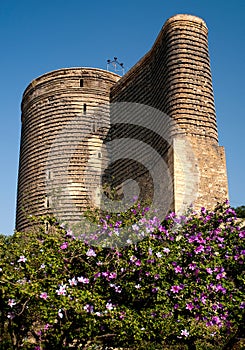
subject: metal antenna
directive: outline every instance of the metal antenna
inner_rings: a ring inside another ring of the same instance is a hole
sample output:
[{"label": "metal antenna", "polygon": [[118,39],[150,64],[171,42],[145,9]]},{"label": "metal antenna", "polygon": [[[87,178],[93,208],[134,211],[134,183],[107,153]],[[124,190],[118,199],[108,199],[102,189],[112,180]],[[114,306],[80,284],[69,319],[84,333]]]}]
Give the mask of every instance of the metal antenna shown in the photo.
[{"label": "metal antenna", "polygon": [[112,60],[108,59],[107,62],[107,71],[109,70],[110,66],[112,66],[114,71],[117,72],[122,72],[122,75],[124,75],[125,69],[123,63],[118,62],[118,61],[117,57],[114,57],[114,60]]}]

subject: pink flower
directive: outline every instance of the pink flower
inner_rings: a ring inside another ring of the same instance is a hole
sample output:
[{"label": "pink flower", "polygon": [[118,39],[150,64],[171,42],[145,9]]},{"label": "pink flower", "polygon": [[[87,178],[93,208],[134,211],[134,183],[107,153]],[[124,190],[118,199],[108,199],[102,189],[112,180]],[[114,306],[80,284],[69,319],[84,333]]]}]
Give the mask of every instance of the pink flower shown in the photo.
[{"label": "pink flower", "polygon": [[60,285],[59,289],[57,290],[56,291],[57,294],[60,295],[66,295],[67,291],[66,290],[66,285],[62,285],[64,284]]},{"label": "pink flower", "polygon": [[239,233],[239,238],[244,238],[245,236],[245,231],[243,231]]},{"label": "pink flower", "polygon": [[182,267],[178,266],[177,266],[174,268],[175,272],[176,273],[182,273]]},{"label": "pink flower", "polygon": [[125,314],[125,312],[121,312],[119,318],[120,319],[124,319],[125,317],[126,312]]},{"label": "pink flower", "polygon": [[89,279],[81,276],[82,277],[79,277],[77,278],[78,282],[86,284],[89,284]]},{"label": "pink flower", "polygon": [[220,329],[222,327],[222,323],[221,319],[217,316],[213,316],[212,318],[212,322],[214,326],[216,324]]},{"label": "pink flower", "polygon": [[140,266],[141,265],[141,261],[138,259],[135,263],[136,266]]},{"label": "pink flower", "polygon": [[112,303],[108,302],[107,301],[106,308],[107,309],[110,311],[113,310],[114,307]]},{"label": "pink flower", "polygon": [[167,254],[171,251],[170,250],[169,248],[163,248],[163,252]]},{"label": "pink flower", "polygon": [[187,303],[186,305],[186,309],[190,311],[194,308],[194,305],[191,303]]},{"label": "pink flower", "polygon": [[196,266],[196,264],[195,263],[191,263],[190,265],[189,263],[189,269],[191,270],[195,270]]},{"label": "pink flower", "polygon": [[174,285],[171,287],[171,291],[174,293],[178,293],[181,289],[181,287],[176,285]]},{"label": "pink flower", "polygon": [[75,277],[71,278],[73,279],[69,279],[69,282],[70,286],[74,286],[77,285],[77,282]]},{"label": "pink flower", "polygon": [[26,262],[27,260],[27,258],[23,255],[21,255],[18,261],[19,262]]},{"label": "pink flower", "polygon": [[84,307],[84,310],[88,312],[88,313],[92,313],[94,309],[92,305],[88,304],[87,303]]},{"label": "pink flower", "polygon": [[110,287],[114,288],[115,292],[120,293],[121,293],[122,289],[121,291],[121,287],[114,284],[110,284]]},{"label": "pink flower", "polygon": [[65,249],[68,247],[68,242],[64,242],[60,247],[60,249],[64,250]]},{"label": "pink flower", "polygon": [[218,284],[215,288],[215,289],[217,292],[220,291],[224,294],[226,294],[226,288],[225,288],[220,284]]},{"label": "pink flower", "polygon": [[90,257],[95,257],[97,255],[94,250],[90,248],[86,253],[87,256]]},{"label": "pink flower", "polygon": [[115,272],[111,272],[108,277],[110,279],[115,279],[117,277],[117,273]]},{"label": "pink flower", "polygon": [[206,304],[206,301],[207,297],[206,296],[202,296],[201,298],[201,302],[204,304]]},{"label": "pink flower", "polygon": [[66,235],[69,236],[73,236],[73,231],[70,229],[68,229]]},{"label": "pink flower", "polygon": [[208,274],[212,274],[213,272],[214,271],[210,268],[206,268],[206,270]]},{"label": "pink flower", "polygon": [[98,279],[101,275],[101,273],[99,272],[94,275],[94,280]]},{"label": "pink flower", "polygon": [[200,245],[197,247],[196,248],[194,251],[197,255],[198,254],[204,251],[204,246],[202,245]]},{"label": "pink flower", "polygon": [[12,308],[15,304],[16,306],[16,303],[14,299],[9,299],[8,301],[8,305]]},{"label": "pink flower", "polygon": [[40,298],[45,299],[43,300],[47,300],[48,296],[49,295],[45,292],[43,292],[40,294]]},{"label": "pink flower", "polygon": [[216,279],[218,279],[218,280],[226,277],[226,273],[224,272],[217,274]]}]

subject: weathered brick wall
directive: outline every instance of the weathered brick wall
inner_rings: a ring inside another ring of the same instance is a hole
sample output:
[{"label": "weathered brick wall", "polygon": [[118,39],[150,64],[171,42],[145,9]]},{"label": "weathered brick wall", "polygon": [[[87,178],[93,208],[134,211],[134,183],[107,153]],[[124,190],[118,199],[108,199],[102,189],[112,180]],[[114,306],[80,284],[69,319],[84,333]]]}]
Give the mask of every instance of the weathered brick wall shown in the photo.
[{"label": "weathered brick wall", "polygon": [[[195,207],[204,206],[213,207],[217,201],[222,201],[228,197],[227,178],[224,154],[224,149],[219,147],[209,58],[208,47],[208,31],[205,22],[198,17],[187,15],[176,15],[168,20],[163,27],[151,50],[123,77],[111,88],[111,102],[134,102],[150,106],[166,113],[167,117],[163,113],[162,122],[163,133],[171,135],[168,139],[175,150],[162,152],[164,160],[167,164],[173,180],[173,195],[174,199],[172,209],[178,210],[192,202]],[[125,172],[118,161],[113,170],[116,178],[120,179]],[[138,168],[138,172],[134,170],[134,180],[139,176],[142,183],[142,174]],[[151,143],[155,148],[159,141],[156,137]],[[167,123],[168,117],[173,121],[172,127]],[[145,140],[150,132],[145,129]],[[119,126],[117,130],[118,138],[121,132]],[[181,143],[185,136],[185,148]],[[142,185],[148,183],[147,178]]]},{"label": "weathered brick wall", "polygon": [[101,145],[109,126],[109,108],[108,110],[110,88],[120,77],[116,74],[98,69],[84,68],[72,68],[68,69],[62,69],[48,73],[34,80],[24,92],[22,104],[22,127],[18,187],[17,212],[16,226],[17,230],[25,230],[30,224],[26,218],[27,215],[43,215],[54,212],[56,216],[60,217],[70,222],[78,220],[81,212],[90,204],[91,196],[96,196],[97,185],[100,178],[100,170],[107,155],[102,155]]}]

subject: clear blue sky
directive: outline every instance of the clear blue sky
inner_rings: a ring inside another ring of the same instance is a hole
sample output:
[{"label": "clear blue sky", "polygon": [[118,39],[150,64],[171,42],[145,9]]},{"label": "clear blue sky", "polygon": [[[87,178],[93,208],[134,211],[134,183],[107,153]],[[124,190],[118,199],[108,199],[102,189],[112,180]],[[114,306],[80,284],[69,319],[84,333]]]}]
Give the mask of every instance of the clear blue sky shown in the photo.
[{"label": "clear blue sky", "polygon": [[0,0],[0,41],[1,45],[0,66],[1,85],[0,114],[0,162],[1,166],[0,177],[0,233],[11,234],[14,230],[20,131],[20,105],[23,91],[34,78],[54,69],[84,66],[106,69],[106,60],[117,56],[125,65],[127,69],[134,65],[151,47],[163,24],[171,16],[178,13],[194,14],[203,18],[209,27],[209,42],[220,143],[225,146],[226,152],[229,181],[230,199],[233,206],[245,205],[245,155],[245,117],[244,113],[245,91],[245,76],[244,72],[245,52],[245,0],[239,0],[139,0],[111,1],[93,0],[89,1],[77,0]]}]

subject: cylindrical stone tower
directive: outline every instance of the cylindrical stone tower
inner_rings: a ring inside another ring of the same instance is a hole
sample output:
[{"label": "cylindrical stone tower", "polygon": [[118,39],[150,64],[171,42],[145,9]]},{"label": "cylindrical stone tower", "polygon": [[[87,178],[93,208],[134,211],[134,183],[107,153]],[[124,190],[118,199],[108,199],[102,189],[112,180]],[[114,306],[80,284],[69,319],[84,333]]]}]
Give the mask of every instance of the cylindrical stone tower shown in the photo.
[{"label": "cylindrical stone tower", "polygon": [[31,215],[39,215],[54,214],[58,217],[69,222],[76,222],[84,209],[89,205],[91,200],[96,204],[96,193],[100,179],[100,171],[107,156],[103,151],[101,146],[109,125],[109,95],[110,89],[120,77],[113,73],[99,69],[87,68],[69,68],[50,72],[34,80],[27,88],[24,93],[22,103],[22,123],[18,188],[16,228],[19,232],[31,226],[27,217]]},{"label": "cylindrical stone tower", "polygon": [[[228,189],[225,156],[224,148],[219,146],[212,82],[208,45],[208,29],[205,21],[196,16],[179,14],[170,18],[165,24],[162,31],[162,40],[166,58],[164,72],[166,74],[163,111],[173,119],[177,126],[173,133],[184,134],[186,139],[176,136],[173,140],[173,166],[175,209],[179,209],[184,198],[196,198],[192,203],[197,208],[204,206],[212,209],[217,202],[228,199]],[[185,178],[181,173],[181,162],[185,164]],[[198,172],[198,180],[192,175]],[[175,155],[181,153],[181,158]],[[161,94],[159,90],[159,101]],[[191,156],[194,161],[190,161]],[[196,190],[196,195],[192,192]]]}]

